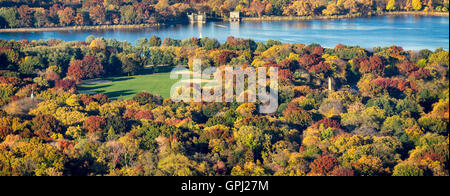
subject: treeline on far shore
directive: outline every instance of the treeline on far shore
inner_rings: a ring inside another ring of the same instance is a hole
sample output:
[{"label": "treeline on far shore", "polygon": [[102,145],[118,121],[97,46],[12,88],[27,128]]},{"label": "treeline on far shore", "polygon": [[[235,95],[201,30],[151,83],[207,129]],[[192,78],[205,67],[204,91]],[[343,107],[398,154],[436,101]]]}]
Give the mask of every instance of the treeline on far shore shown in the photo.
[{"label": "treeline on far shore", "polygon": [[15,28],[0,29],[0,32],[34,32],[55,31],[74,31],[95,30],[101,30],[122,29],[136,29],[149,28],[162,26],[166,25],[163,23],[157,23],[153,24],[139,24],[131,25],[133,24],[127,25],[100,25],[94,26],[96,25],[84,26],[78,26],[56,27],[49,27],[37,28],[33,27]]}]

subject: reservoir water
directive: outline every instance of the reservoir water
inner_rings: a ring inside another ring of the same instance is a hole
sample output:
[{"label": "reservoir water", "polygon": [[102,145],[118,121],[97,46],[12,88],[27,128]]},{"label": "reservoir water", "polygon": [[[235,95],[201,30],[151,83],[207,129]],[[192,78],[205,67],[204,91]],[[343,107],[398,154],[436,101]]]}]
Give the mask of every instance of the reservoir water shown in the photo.
[{"label": "reservoir water", "polygon": [[381,16],[375,17],[350,19],[330,20],[292,21],[244,21],[239,23],[217,22],[209,22],[205,24],[188,24],[168,25],[156,28],[137,29],[105,30],[70,31],[36,32],[20,32],[0,33],[0,39],[13,40],[36,40],[59,39],[67,41],[84,41],[90,34],[96,37],[113,38],[122,41],[127,41],[134,44],[137,39],[145,37],[148,38],[154,35],[163,38],[169,37],[175,39],[184,39],[194,37],[206,37],[215,38],[222,42],[229,36],[244,38],[251,38],[257,41],[266,41],[269,39],[278,40],[288,43],[306,43],[304,44],[317,43],[327,47],[333,47],[340,43],[347,45],[357,45],[366,48],[371,48],[377,46],[388,46],[397,45],[409,50],[430,49],[432,50],[441,47],[447,50],[449,49],[449,17],[417,16]]}]

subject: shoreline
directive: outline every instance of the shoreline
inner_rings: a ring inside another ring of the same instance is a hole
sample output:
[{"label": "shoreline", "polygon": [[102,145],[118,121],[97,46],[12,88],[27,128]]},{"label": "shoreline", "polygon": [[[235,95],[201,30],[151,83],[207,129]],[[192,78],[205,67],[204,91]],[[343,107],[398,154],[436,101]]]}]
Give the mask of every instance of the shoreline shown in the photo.
[{"label": "shoreline", "polygon": [[272,16],[252,17],[245,17],[241,18],[241,21],[293,21],[312,20],[322,20],[339,19],[354,18],[363,17],[361,16],[343,15],[340,15],[336,16]]},{"label": "shoreline", "polygon": [[[359,14],[347,15],[325,16],[273,16],[251,17],[242,17],[240,21],[290,21],[313,20],[321,20],[344,19],[355,18],[381,16],[401,16],[405,15],[426,16],[449,17],[449,12],[426,12],[422,11],[418,12],[410,11],[411,12],[403,11],[396,12],[384,12],[380,14],[374,14],[366,16],[363,16]],[[57,27],[51,27],[35,28],[31,27],[23,28],[14,28],[0,29],[0,33],[30,32],[41,32],[64,31],[72,31],[95,30],[105,30],[128,29],[140,29],[158,27],[173,24],[173,21],[168,23],[145,24],[123,25],[109,25],[87,26],[79,26]],[[227,19],[222,19],[223,21],[227,21]]]},{"label": "shoreline", "polygon": [[27,28],[16,28],[0,29],[0,33],[4,33],[23,32],[41,32],[62,31],[73,31],[94,30],[105,30],[126,29],[136,29],[147,28],[158,27],[166,25],[166,23],[157,23],[155,24],[148,24],[126,25],[109,25],[87,26],[79,26],[57,27],[51,27],[35,28],[31,27]]},{"label": "shoreline", "polygon": [[449,17],[449,12],[432,12],[420,11],[416,12],[410,11],[397,11],[395,12],[384,12],[383,15],[389,15],[394,16],[407,15],[424,16],[434,16],[445,17]]},{"label": "shoreline", "polygon": [[449,12],[423,12],[425,11],[415,12],[411,11],[409,12],[405,11],[399,12],[384,12],[380,14],[373,14],[364,16],[359,14],[347,15],[324,16],[273,16],[251,17],[244,17],[240,19],[243,21],[284,21],[317,20],[323,20],[340,19],[359,18],[366,17],[389,16],[411,16],[409,15],[418,16],[430,16],[445,17],[449,17]]}]

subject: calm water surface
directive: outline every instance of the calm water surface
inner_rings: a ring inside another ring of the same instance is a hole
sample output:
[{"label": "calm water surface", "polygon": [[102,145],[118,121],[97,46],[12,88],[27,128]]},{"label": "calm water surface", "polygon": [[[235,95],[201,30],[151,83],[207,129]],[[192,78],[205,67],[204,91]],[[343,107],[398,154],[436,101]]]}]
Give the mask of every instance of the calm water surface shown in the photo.
[{"label": "calm water surface", "polygon": [[238,24],[231,24],[227,22],[209,22],[206,24],[194,24],[172,25],[163,27],[134,30],[108,30],[37,32],[0,33],[0,39],[13,40],[45,40],[53,38],[68,41],[81,41],[86,39],[90,35],[107,38],[114,38],[121,41],[127,41],[133,43],[138,39],[144,37],[150,38],[153,35],[163,38],[169,37],[175,39],[184,39],[192,37],[209,37],[218,39],[220,42],[224,42],[228,36],[247,38],[251,38],[257,41],[265,41],[269,39],[278,40],[289,43],[318,43],[326,47],[333,47],[340,43],[348,45],[358,45],[365,48],[371,48],[375,46],[387,46],[396,45],[401,46],[406,49],[435,49],[441,47],[447,50],[449,49],[449,17],[409,16],[384,16],[382,17],[361,18],[355,19],[299,21],[262,21],[264,22],[245,21]]}]

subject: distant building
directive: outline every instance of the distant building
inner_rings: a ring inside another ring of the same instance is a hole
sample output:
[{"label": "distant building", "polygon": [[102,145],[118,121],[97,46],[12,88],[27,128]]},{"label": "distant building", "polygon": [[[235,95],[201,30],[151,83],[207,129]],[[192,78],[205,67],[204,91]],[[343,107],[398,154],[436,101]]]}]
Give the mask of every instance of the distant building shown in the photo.
[{"label": "distant building", "polygon": [[188,14],[188,16],[190,23],[206,23],[206,15],[204,12],[203,14],[199,13],[198,14],[192,13],[193,14]]},{"label": "distant building", "polygon": [[232,22],[240,21],[240,12],[230,12],[230,14],[229,21]]}]

